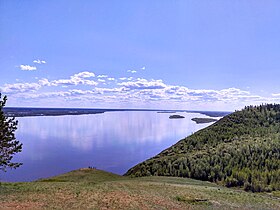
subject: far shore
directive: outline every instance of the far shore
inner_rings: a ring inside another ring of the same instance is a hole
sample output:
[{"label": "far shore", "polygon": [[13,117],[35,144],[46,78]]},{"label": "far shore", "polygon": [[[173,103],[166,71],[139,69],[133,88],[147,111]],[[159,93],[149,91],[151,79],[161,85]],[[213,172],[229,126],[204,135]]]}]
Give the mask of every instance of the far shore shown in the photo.
[{"label": "far shore", "polygon": [[213,111],[200,111],[178,110],[170,110],[148,109],[100,109],[78,108],[38,108],[26,107],[28,108],[20,107],[5,107],[3,110],[5,114],[5,116],[10,117],[21,117],[42,116],[53,116],[74,115],[80,115],[97,114],[101,114],[106,112],[119,111],[155,111],[158,113],[174,113],[179,112],[196,113],[203,114],[210,117],[222,117],[228,114],[230,114],[230,112]]}]

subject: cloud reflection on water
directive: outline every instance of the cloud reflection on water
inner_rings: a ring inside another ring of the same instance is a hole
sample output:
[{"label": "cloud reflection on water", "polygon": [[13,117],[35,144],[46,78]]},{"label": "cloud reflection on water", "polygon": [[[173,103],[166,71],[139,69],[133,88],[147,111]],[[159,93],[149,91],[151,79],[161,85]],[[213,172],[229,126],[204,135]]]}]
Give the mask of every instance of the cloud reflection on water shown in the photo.
[{"label": "cloud reflection on water", "polygon": [[11,181],[19,181],[32,180],[53,175],[75,169],[92,165],[102,169],[121,174],[125,172],[128,168],[156,154],[175,143],[186,136],[210,124],[197,124],[191,120],[191,118],[204,116],[200,114],[184,113],[178,113],[184,115],[185,119],[169,119],[169,113],[160,113],[148,111],[134,112],[121,111],[123,112],[107,112],[103,114],[68,116],[56,116],[30,117],[18,118],[19,122],[17,133],[17,137],[24,145],[22,153],[17,155],[16,159],[23,162],[23,166],[15,171],[11,171],[4,175],[4,179]]}]

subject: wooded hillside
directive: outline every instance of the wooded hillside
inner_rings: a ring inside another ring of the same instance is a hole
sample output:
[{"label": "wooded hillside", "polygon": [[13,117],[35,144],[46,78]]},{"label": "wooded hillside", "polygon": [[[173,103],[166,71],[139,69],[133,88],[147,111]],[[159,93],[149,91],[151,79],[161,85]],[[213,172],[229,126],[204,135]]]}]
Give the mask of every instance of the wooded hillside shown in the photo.
[{"label": "wooded hillside", "polygon": [[129,170],[125,175],[137,176],[148,176],[152,175],[161,176],[170,176],[187,177],[202,180],[220,183],[229,187],[240,186],[246,190],[250,190],[254,192],[280,190],[280,105],[275,105],[270,104],[258,106],[249,106],[240,111],[237,111],[221,119],[212,125],[195,133],[187,138],[181,140],[174,145],[154,157],[139,164]]}]

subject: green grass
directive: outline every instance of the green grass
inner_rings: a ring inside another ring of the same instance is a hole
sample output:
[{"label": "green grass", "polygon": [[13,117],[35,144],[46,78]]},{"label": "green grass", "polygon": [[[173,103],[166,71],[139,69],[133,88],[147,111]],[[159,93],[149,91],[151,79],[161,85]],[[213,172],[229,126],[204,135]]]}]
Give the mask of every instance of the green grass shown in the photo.
[{"label": "green grass", "polygon": [[111,173],[105,171],[92,169],[85,168],[83,169],[75,170],[65,174],[60,175],[46,179],[41,179],[37,181],[40,182],[83,182],[98,183],[108,181],[120,180],[125,179],[125,177],[121,176]]},{"label": "green grass", "polygon": [[80,169],[58,176],[33,182],[11,183],[2,183],[0,186],[0,209],[13,209],[17,208],[34,209],[280,209],[280,203],[279,192],[273,192],[273,194],[263,193],[251,193],[236,189],[231,189],[219,186],[213,183],[200,181],[186,178],[164,177],[150,177],[132,178],[119,176],[111,173],[94,169]]}]

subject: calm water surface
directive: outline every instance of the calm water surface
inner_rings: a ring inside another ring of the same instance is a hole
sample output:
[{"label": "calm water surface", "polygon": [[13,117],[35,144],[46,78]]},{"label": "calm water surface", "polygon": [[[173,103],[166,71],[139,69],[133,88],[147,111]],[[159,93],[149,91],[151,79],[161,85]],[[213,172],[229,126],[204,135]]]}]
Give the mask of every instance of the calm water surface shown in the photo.
[{"label": "calm water surface", "polygon": [[9,170],[5,173],[0,173],[0,181],[29,181],[52,176],[67,172],[76,169],[84,167],[93,166],[101,169],[119,174],[123,174],[131,167],[142,161],[155,155],[178,141],[194,132],[211,124],[197,124],[190,119],[194,117],[205,117],[205,115],[188,113],[180,113],[180,115],[185,115],[185,119],[169,119],[170,114],[147,111],[122,111],[118,112],[107,112],[103,114],[68,116],[53,116],[32,117],[16,118],[19,122],[18,129],[16,134],[17,139],[23,143],[23,151],[15,156],[14,160],[24,163],[21,167],[15,170]]}]

